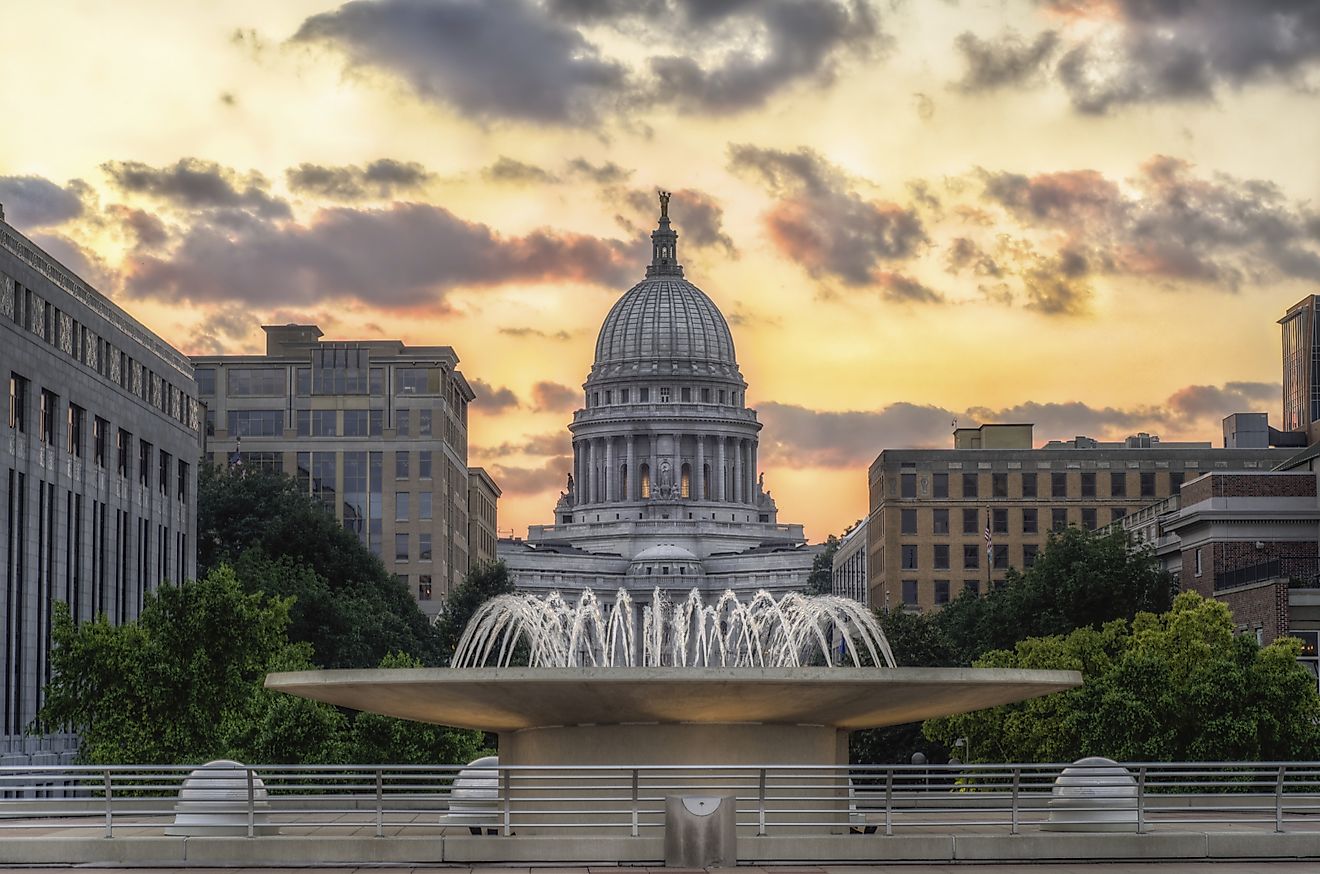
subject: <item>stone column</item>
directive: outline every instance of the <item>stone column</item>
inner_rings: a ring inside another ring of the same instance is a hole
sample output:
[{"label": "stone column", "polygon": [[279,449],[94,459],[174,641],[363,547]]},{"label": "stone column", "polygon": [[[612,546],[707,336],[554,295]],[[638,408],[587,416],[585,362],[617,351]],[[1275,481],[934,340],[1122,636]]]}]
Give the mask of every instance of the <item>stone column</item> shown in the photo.
[{"label": "stone column", "polygon": [[590,438],[587,443],[588,482],[586,495],[588,504],[596,502],[597,478],[597,464],[596,439]]},{"label": "stone column", "polygon": [[739,439],[734,442],[734,488],[733,501],[742,504],[745,500],[745,491],[743,453],[743,441]]},{"label": "stone column", "polygon": [[715,497],[717,501],[723,502],[727,500],[726,493],[726,447],[727,439],[723,436],[717,436],[716,441],[716,464],[714,472],[717,478]]},{"label": "stone column", "polygon": [[576,507],[584,503],[584,494],[585,482],[583,478],[582,446],[580,440],[574,439],[573,444],[572,470],[574,481],[574,493],[572,497],[572,505]]},{"label": "stone column", "polygon": [[749,493],[751,502],[754,503],[758,497],[756,488],[759,481],[759,448],[758,443],[755,439],[749,440],[750,468],[751,466],[749,483],[751,484]]},{"label": "stone column", "polygon": [[650,460],[649,465],[649,476],[651,495],[654,496],[658,473],[659,463],[659,459],[658,438],[653,432],[648,435]]},{"label": "stone column", "polygon": [[681,469],[682,465],[681,433],[676,433],[672,435],[673,447],[673,458],[671,462],[673,474],[674,486],[677,494],[681,495],[682,473]]},{"label": "stone column", "polygon": [[639,480],[639,475],[635,465],[635,436],[629,433],[626,437],[626,465],[627,475],[625,485],[625,500],[632,501],[637,499],[637,488],[636,484]]},{"label": "stone column", "polygon": [[704,500],[705,477],[704,473],[705,459],[704,445],[705,435],[699,434],[694,437],[696,443],[695,462],[695,468],[693,478],[693,500]]},{"label": "stone column", "polygon": [[612,437],[606,437],[605,442],[604,458],[605,472],[604,478],[605,482],[604,497],[605,501],[611,502],[617,499],[616,488],[617,473],[615,469],[613,445],[614,441]]}]

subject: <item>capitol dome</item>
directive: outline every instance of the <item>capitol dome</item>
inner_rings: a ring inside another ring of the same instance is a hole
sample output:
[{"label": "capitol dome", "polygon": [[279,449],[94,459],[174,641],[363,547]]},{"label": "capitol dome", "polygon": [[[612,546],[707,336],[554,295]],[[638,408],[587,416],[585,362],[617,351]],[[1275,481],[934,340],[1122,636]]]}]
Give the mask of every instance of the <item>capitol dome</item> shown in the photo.
[{"label": "capitol dome", "polygon": [[643,279],[618,300],[603,322],[596,345],[595,363],[598,367],[668,359],[680,359],[736,366],[732,336],[726,320],[712,300],[695,285],[676,275],[660,275]]}]

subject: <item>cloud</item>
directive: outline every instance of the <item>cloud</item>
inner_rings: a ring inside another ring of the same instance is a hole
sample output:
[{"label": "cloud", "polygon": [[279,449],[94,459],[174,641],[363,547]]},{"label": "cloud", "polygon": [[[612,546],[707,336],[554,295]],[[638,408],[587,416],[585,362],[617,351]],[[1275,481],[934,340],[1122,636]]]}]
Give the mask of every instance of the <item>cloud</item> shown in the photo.
[{"label": "cloud", "polygon": [[[803,266],[813,276],[834,278],[852,286],[876,285],[887,293],[895,287],[890,271],[882,265],[914,256],[929,240],[921,219],[914,209],[890,203],[865,199],[854,190],[854,181],[809,148],[788,152],[747,145],[730,146],[730,168],[757,177],[779,200],[764,218],[771,239],[780,252]],[[897,297],[913,299],[912,294],[900,293]]]},{"label": "cloud", "polygon": [[1236,412],[1268,410],[1278,402],[1281,386],[1267,383],[1230,382],[1220,386],[1198,385],[1181,388],[1162,403],[1096,407],[1082,402],[1028,402],[1000,408],[976,407],[959,412],[938,406],[897,402],[877,410],[849,411],[822,411],[796,405],[767,402],[758,405],[758,415],[764,423],[760,444],[762,457],[769,463],[796,468],[860,468],[869,465],[882,449],[950,447],[953,421],[964,427],[990,422],[1033,422],[1036,446],[1054,439],[1070,439],[1078,434],[1109,441],[1120,440],[1137,431],[1179,434],[1211,430],[1216,434],[1223,417]]},{"label": "cloud", "polygon": [[150,196],[184,209],[235,209],[248,211],[263,218],[290,218],[291,212],[288,203],[269,194],[269,182],[260,174],[255,172],[244,175],[215,163],[185,156],[172,166],[154,167],[135,161],[111,161],[102,165],[112,184],[123,192]]},{"label": "cloud", "polygon": [[497,465],[491,467],[494,477],[499,484],[503,493],[524,495],[537,494],[566,486],[567,475],[571,467],[571,458],[567,456],[549,459],[541,467],[524,467]]},{"label": "cloud", "polygon": [[539,381],[533,386],[531,395],[533,408],[539,412],[565,412],[575,410],[581,400],[581,392],[568,386],[548,381]]},{"label": "cloud", "polygon": [[[722,205],[710,195],[691,189],[672,191],[670,215],[680,235],[680,254],[683,245],[689,244],[699,248],[720,248],[728,255],[736,257],[737,252],[732,239],[725,231],[723,221],[724,214]],[[624,197],[639,222],[635,225],[631,219],[622,219],[621,223],[632,232],[641,232],[642,228],[654,227],[659,210],[656,192],[644,190],[630,190]]]},{"label": "cloud", "polygon": [[136,295],[188,301],[225,300],[302,305],[337,299],[355,299],[380,307],[406,307],[441,302],[448,291],[459,286],[485,287],[510,282],[583,282],[617,287],[636,271],[634,248],[623,242],[552,230],[538,230],[519,237],[502,236],[484,224],[467,222],[442,207],[425,204],[397,203],[380,209],[338,207],[322,210],[308,223],[250,220],[236,227],[196,223],[167,255],[142,255],[130,262],[129,287]]},{"label": "cloud", "polygon": [[541,7],[519,0],[488,0],[479,4],[449,0],[356,0],[304,20],[292,41],[331,46],[343,53],[352,67],[374,67],[399,77],[422,99],[451,106],[469,117],[581,125],[595,120],[600,98],[620,91],[625,85],[625,69],[617,62],[603,59],[595,46],[576,30],[548,17]]},{"label": "cloud", "polygon": [[572,440],[571,435],[566,429],[552,432],[528,436],[524,439],[514,442],[506,442],[490,447],[473,447],[474,452],[484,458],[500,458],[518,455],[561,457],[571,455]]},{"label": "cloud", "polygon": [[423,187],[434,176],[419,163],[382,158],[371,162],[364,166],[327,166],[305,163],[285,171],[290,189],[299,193],[346,201],[392,197],[401,193],[415,191]]},{"label": "cloud", "polygon": [[60,224],[80,216],[84,212],[83,198],[87,186],[78,179],[63,187],[40,176],[0,176],[0,203],[4,208],[4,219],[12,225],[22,228],[46,227]]},{"label": "cloud", "polygon": [[500,156],[497,161],[482,170],[481,174],[483,179],[492,182],[528,183],[551,183],[559,181],[557,176],[541,167],[512,159],[506,156]]},{"label": "cloud", "polygon": [[1018,86],[1037,80],[1058,46],[1058,34],[1053,31],[1042,32],[1028,43],[1019,34],[1009,31],[992,40],[983,40],[969,32],[962,33],[955,39],[955,46],[965,61],[966,69],[958,85],[959,89],[966,92],[980,92],[1008,86]]},{"label": "cloud", "polygon": [[118,274],[94,251],[83,246],[65,234],[51,231],[42,231],[28,234],[29,238],[59,263],[92,286],[109,295],[118,287]]},{"label": "cloud", "polygon": [[141,209],[130,207],[120,204],[113,204],[106,208],[106,215],[116,222],[129,237],[133,250],[146,251],[155,250],[167,243],[170,235],[163,221],[156,215]]},{"label": "cloud", "polygon": [[260,321],[246,305],[231,304],[211,309],[206,313],[193,329],[190,341],[192,354],[223,354],[232,351],[235,341],[240,341],[260,325]]},{"label": "cloud", "polygon": [[470,378],[469,382],[476,396],[475,402],[483,414],[497,414],[506,410],[520,407],[520,401],[514,392],[507,387],[501,386],[497,387],[477,378]]},{"label": "cloud", "polygon": [[565,330],[550,332],[528,327],[499,327],[498,333],[522,339],[527,338],[533,338],[558,341],[570,341],[573,335]]},{"label": "cloud", "polygon": [[624,183],[633,175],[633,171],[626,169],[611,161],[600,164],[594,164],[579,156],[569,160],[566,165],[567,172],[571,175],[587,179],[602,185]]}]

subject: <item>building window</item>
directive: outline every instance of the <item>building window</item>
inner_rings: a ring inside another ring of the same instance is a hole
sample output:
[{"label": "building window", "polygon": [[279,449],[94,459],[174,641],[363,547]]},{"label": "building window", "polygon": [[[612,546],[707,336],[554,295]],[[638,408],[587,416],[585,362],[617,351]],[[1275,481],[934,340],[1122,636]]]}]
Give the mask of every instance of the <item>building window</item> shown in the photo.
[{"label": "building window", "polygon": [[649,403],[649,387],[639,387],[639,403]]},{"label": "building window", "polygon": [[368,411],[368,436],[373,437],[379,437],[383,435],[383,427],[384,411],[379,409],[373,409]]},{"label": "building window", "polygon": [[284,413],[280,410],[230,410],[227,414],[227,426],[230,436],[241,437],[274,437],[283,435],[284,427]]},{"label": "building window", "polygon": [[903,544],[900,546],[901,554],[901,569],[917,569],[917,544]]},{"label": "building window", "polygon": [[680,398],[682,402],[691,402],[691,387],[682,387],[680,390]]},{"label": "building window", "polygon": [[962,511],[962,530],[964,535],[974,535],[979,533],[979,513],[977,509],[973,508],[964,508]]},{"label": "building window", "polygon": [[1081,513],[1082,527],[1086,530],[1091,531],[1097,527],[1097,510],[1093,507],[1082,508]]},{"label": "building window", "polygon": [[396,492],[395,496],[396,500],[395,521],[407,521],[409,517],[409,492]]},{"label": "building window", "polygon": [[1067,476],[1066,472],[1053,472],[1051,475],[1051,496],[1056,498],[1067,497]]},{"label": "building window", "polygon": [[1008,549],[1008,545],[993,545],[993,567],[996,569],[1007,569],[1009,565]]},{"label": "building window", "polygon": [[409,535],[406,533],[395,533],[395,560],[405,562],[409,560]]},{"label": "building window", "polygon": [[1022,511],[1022,532],[1025,534],[1033,534],[1038,533],[1038,512],[1036,508],[1024,508]]},{"label": "building window", "polygon": [[430,521],[432,517],[433,508],[432,504],[433,496],[432,492],[418,492],[418,519],[424,521]]},{"label": "building window", "polygon": [[152,445],[146,441],[139,439],[138,444],[139,448],[138,461],[138,476],[140,484],[145,487],[149,487],[151,478],[151,467]]},{"label": "building window", "polygon": [[669,403],[671,400],[671,389],[669,386],[659,387],[659,401],[662,403]]},{"label": "building window", "polygon": [[1141,497],[1154,497],[1156,494],[1156,474],[1153,472],[1140,472],[1140,481]]},{"label": "building window", "polygon": [[369,437],[369,416],[367,410],[343,410],[343,437]]},{"label": "building window", "polygon": [[980,546],[977,544],[965,544],[963,548],[963,565],[964,569],[974,569],[979,568],[980,560]]},{"label": "building window", "polygon": [[718,392],[718,401],[720,405],[724,405],[726,402],[726,390],[721,388]]},{"label": "building window", "polygon": [[902,509],[900,515],[900,533],[905,534],[917,534],[917,511],[914,509]]},{"label": "building window", "polygon": [[83,438],[85,418],[85,410],[77,405],[69,403],[67,413],[67,450],[71,457],[82,459],[83,449],[84,442]]},{"label": "building window", "polygon": [[900,495],[902,498],[909,499],[916,497],[916,473],[900,473]]},{"label": "building window", "polygon": [[1023,568],[1031,568],[1035,563],[1038,553],[1040,547],[1036,544],[1023,544]]},{"label": "building window", "polygon": [[1126,482],[1126,472],[1110,472],[1110,493],[1111,497],[1125,497],[1127,493]]},{"label": "building window", "polygon": [[945,535],[949,534],[949,510],[946,508],[933,509],[932,518],[932,529],[934,534],[939,535]]},{"label": "building window", "polygon": [[196,368],[194,372],[195,379],[198,389],[198,397],[212,397],[215,395],[216,379],[216,372],[214,368],[207,367],[203,368]]},{"label": "building window", "polygon": [[1111,509],[1111,522],[1118,522],[1127,515],[1127,510],[1123,507],[1115,507]]},{"label": "building window", "polygon": [[1008,534],[1008,509],[994,509],[992,512],[992,527],[994,533]]},{"label": "building window", "polygon": [[441,393],[442,372],[440,368],[434,367],[398,367],[394,369],[396,395],[436,395]]},{"label": "building window", "polygon": [[918,585],[916,580],[902,580],[902,603],[905,605],[918,606]]},{"label": "building window", "polygon": [[418,435],[423,437],[432,436],[432,415],[433,411],[429,408],[418,409]]},{"label": "building window", "polygon": [[433,595],[431,575],[419,575],[418,596],[418,601],[427,601],[431,600]]},{"label": "building window", "polygon": [[964,580],[964,590],[970,592],[974,595],[980,595],[980,589],[979,580],[972,579]]},{"label": "building window", "polygon": [[[420,450],[419,453],[418,477],[421,479],[432,479],[432,450]],[[408,454],[404,453],[405,457]],[[407,475],[405,470],[405,477]]]},{"label": "building window", "polygon": [[418,535],[419,551],[418,560],[424,562],[428,562],[432,560],[432,534],[429,532],[423,532]]},{"label": "building window", "polygon": [[710,403],[711,399],[711,390],[707,387],[703,387],[701,390],[701,395],[700,395],[702,403]]},{"label": "building window", "polygon": [[1066,529],[1068,525],[1067,510],[1064,508],[1053,508],[1051,512],[1052,513],[1051,526],[1052,530],[1059,531]]},{"label": "building window", "polygon": [[11,373],[10,386],[9,425],[11,429],[20,432],[26,432],[26,417],[28,390],[28,380],[16,374]]},{"label": "building window", "polygon": [[98,467],[105,468],[108,449],[109,422],[99,417],[94,417],[93,428],[94,462]]},{"label": "building window", "polygon": [[232,396],[285,396],[285,371],[280,368],[227,368],[226,372],[227,382],[227,395]]},{"label": "building window", "polygon": [[934,473],[932,476],[932,497],[936,499],[947,499],[949,495],[948,488],[948,473]]},{"label": "building window", "polygon": [[188,498],[189,470],[189,464],[181,459],[177,460],[177,475],[176,496],[179,502],[186,503]]},{"label": "building window", "polygon": [[933,568],[941,570],[948,570],[950,558],[948,544],[936,544],[933,548]]},{"label": "building window", "polygon": [[1037,474],[1033,472],[1026,472],[1021,475],[1022,479],[1022,494],[1024,498],[1037,498]]},{"label": "building window", "polygon": [[395,454],[395,479],[408,479],[410,475],[410,453],[406,451],[397,451]]},{"label": "building window", "polygon": [[299,367],[295,369],[295,392],[297,397],[309,397],[311,394],[311,367]]},{"label": "building window", "polygon": [[163,450],[159,450],[158,455],[158,470],[157,483],[160,494],[168,499],[170,486],[172,479],[173,467],[171,454]]},{"label": "building window", "polygon": [[39,434],[42,443],[51,446],[55,446],[56,421],[58,406],[58,396],[52,392],[43,389],[40,394],[39,421]]},{"label": "building window", "polygon": [[1094,498],[1096,495],[1096,476],[1095,472],[1082,472],[1080,476],[1081,484],[1081,496],[1085,498]]},{"label": "building window", "polygon": [[312,437],[337,436],[337,410],[312,410]]},{"label": "building window", "polygon": [[117,472],[120,477],[128,478],[130,474],[130,445],[132,437],[130,433],[123,429],[119,429],[117,435]]},{"label": "building window", "polygon": [[618,400],[620,404],[625,404],[629,403],[630,397],[630,391],[626,388],[622,388],[618,390]]},{"label": "building window", "polygon": [[1185,471],[1172,471],[1169,473],[1170,483],[1170,494],[1178,494],[1185,478]]},{"label": "building window", "polygon": [[396,434],[400,437],[406,437],[410,436],[411,424],[411,411],[406,409],[401,409],[396,411]]},{"label": "building window", "polygon": [[974,498],[978,497],[978,474],[974,473],[964,473],[962,476],[962,486],[963,498]]},{"label": "building window", "polygon": [[934,602],[940,605],[947,604],[950,599],[950,585],[948,580],[934,580]]},{"label": "building window", "polygon": [[612,390],[604,390],[604,401],[607,406],[613,403],[613,394]]},{"label": "building window", "polygon": [[1202,564],[1202,548],[1196,548],[1194,552],[1194,575],[1198,577],[1202,576],[1203,567]]},{"label": "building window", "polygon": [[992,481],[992,497],[1003,498],[1008,496],[1008,473],[994,473],[991,475]]}]

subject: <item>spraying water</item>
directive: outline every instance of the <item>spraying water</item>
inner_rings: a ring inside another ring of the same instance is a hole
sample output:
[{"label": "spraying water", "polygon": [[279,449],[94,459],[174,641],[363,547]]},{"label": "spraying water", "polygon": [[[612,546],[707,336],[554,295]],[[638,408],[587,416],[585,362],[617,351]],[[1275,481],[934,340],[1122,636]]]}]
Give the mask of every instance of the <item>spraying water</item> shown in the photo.
[{"label": "spraying water", "polygon": [[684,600],[674,603],[657,587],[649,603],[641,605],[639,629],[636,606],[626,589],[619,589],[612,604],[602,604],[589,588],[572,604],[555,592],[543,597],[529,594],[502,595],[485,603],[468,622],[452,660],[455,668],[511,665],[515,660],[533,667],[799,667],[807,664],[896,666],[890,645],[874,616],[863,605],[846,598],[788,593],[777,600],[763,589],[746,602],[727,589],[712,603],[705,603],[698,588],[692,589]]}]

